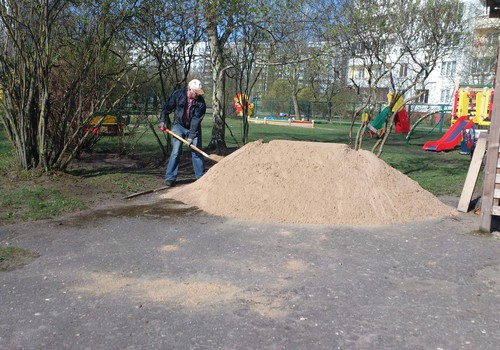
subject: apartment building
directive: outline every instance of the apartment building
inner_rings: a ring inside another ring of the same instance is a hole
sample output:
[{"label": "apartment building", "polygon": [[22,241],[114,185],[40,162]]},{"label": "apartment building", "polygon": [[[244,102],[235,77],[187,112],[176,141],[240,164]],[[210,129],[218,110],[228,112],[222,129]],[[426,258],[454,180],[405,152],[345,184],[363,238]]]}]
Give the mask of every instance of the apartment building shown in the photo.
[{"label": "apartment building", "polygon": [[[443,57],[422,85],[408,92],[412,96],[421,93],[417,103],[433,105],[452,105],[454,92],[457,83],[464,85],[483,85],[490,86],[494,84],[496,61],[500,30],[500,19],[494,18],[488,18],[488,13],[483,2],[479,0],[463,0],[466,14],[463,19],[463,31],[467,33],[465,42],[461,41],[459,46],[450,48],[450,54]],[[359,59],[359,54],[356,58],[330,57],[337,72],[347,72],[336,77],[341,80],[340,85],[348,86],[354,82],[362,93],[367,84],[370,73],[375,76],[379,74],[382,67],[376,65],[367,67],[362,63],[366,60]],[[192,64],[192,72],[202,80],[208,88],[211,83],[211,68],[209,62],[209,48],[207,42],[201,42],[196,45],[194,53],[195,58]],[[254,95],[261,98],[263,97],[276,79],[280,77],[279,67],[264,69],[254,89]],[[394,65],[392,75],[397,80],[411,79],[412,70],[410,61],[402,60]],[[377,101],[384,101],[387,94],[390,90],[388,81],[382,80],[378,86]],[[305,85],[305,73],[307,69],[305,66],[298,78]],[[318,78],[321,87],[326,90],[326,77]],[[308,45],[315,51],[322,43],[312,42]],[[339,64],[346,65],[339,68]]]},{"label": "apartment building", "polygon": [[[463,22],[463,28],[464,34],[463,38],[450,45],[450,53],[442,57],[434,69],[421,85],[408,92],[407,95],[413,96],[420,94],[419,98],[414,102],[432,105],[449,105],[453,104],[454,92],[457,85],[473,85],[494,86],[495,72],[500,30],[500,19],[489,19],[484,3],[478,0],[463,0],[465,8]],[[353,58],[349,59],[348,76],[360,87],[366,86],[366,81],[371,69],[375,76],[380,68],[375,66],[367,67],[362,64],[363,59]],[[393,68],[392,76],[396,80],[412,79],[411,62],[406,63],[402,58]],[[389,92],[389,81],[382,79],[379,85],[379,100]]]},{"label": "apartment building", "polygon": [[475,86],[488,86],[493,87],[495,78],[496,63],[500,32],[500,19],[493,19],[489,18],[483,4],[478,5],[476,1],[471,1],[468,6],[476,8],[476,14],[478,8],[481,10],[479,15],[469,18],[467,25],[471,34],[468,44],[464,46],[462,50],[446,57],[441,60],[436,69],[429,77],[426,82],[426,93],[420,101],[421,102],[432,104],[451,104],[456,84]]}]

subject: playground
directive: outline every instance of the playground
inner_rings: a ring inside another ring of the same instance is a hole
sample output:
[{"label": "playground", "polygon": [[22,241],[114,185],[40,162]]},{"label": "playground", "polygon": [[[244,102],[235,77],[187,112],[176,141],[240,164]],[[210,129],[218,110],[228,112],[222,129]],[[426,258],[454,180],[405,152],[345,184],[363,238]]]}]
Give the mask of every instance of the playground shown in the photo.
[{"label": "playground", "polygon": [[386,131],[388,119],[394,113],[394,132],[406,135],[406,143],[409,144],[417,128],[424,122],[435,124],[431,131],[438,125],[440,132],[444,128],[446,114],[450,116],[449,122],[450,126],[439,139],[426,142],[423,146],[423,150],[439,152],[452,150],[460,146],[460,154],[470,155],[476,142],[482,132],[486,132],[491,120],[491,114],[493,103],[494,91],[490,86],[478,85],[457,85],[454,95],[452,108],[448,110],[442,106],[437,110],[425,113],[410,126],[408,113],[401,97],[391,106],[392,95],[388,94],[387,106],[382,109],[374,119],[370,118],[366,110],[361,115],[361,121],[362,125],[366,124],[371,137],[375,136],[379,137]]},{"label": "playground", "polygon": [[439,140],[427,142],[423,147],[424,150],[436,152],[450,150],[454,149],[458,144],[462,142],[460,152],[463,154],[470,154],[473,146],[482,131],[486,132],[487,128],[490,124],[491,120],[491,112],[493,103],[494,91],[488,86],[460,86],[455,92],[453,106],[451,112],[451,126],[448,130]]},{"label": "playground", "polygon": [[[392,104],[392,94],[387,94],[387,102],[383,104],[378,103],[362,109],[355,117],[355,124],[366,127],[366,132],[371,138],[375,137],[380,138],[386,131],[390,119],[394,113],[393,132],[405,135],[407,144],[416,138],[421,138],[423,133],[444,132],[439,139],[426,142],[423,146],[423,150],[436,152],[447,151],[460,147],[460,153],[466,155],[470,154],[480,134],[486,131],[490,123],[494,94],[494,90],[488,85],[461,85],[457,83],[451,105],[441,105],[433,106],[412,103],[405,105],[402,97]],[[326,104],[307,102],[302,108],[307,109],[307,114],[299,118],[285,113],[273,114],[273,109],[286,109],[286,105],[279,101],[260,101],[267,109],[258,109],[257,104],[252,102],[249,109],[248,121],[255,124],[296,126],[312,128],[325,122]],[[354,104],[350,106],[337,106],[337,111],[344,115],[344,117],[328,117],[328,122],[351,123],[353,113],[358,107]],[[239,112],[238,116],[243,116],[241,106],[236,108]]]},{"label": "playground", "polygon": [[269,125],[292,126],[314,128],[314,120],[306,120],[303,118],[298,118],[292,115],[289,115],[285,113],[281,113],[277,116],[270,115],[264,116],[256,116],[256,108],[255,103],[250,101],[247,95],[240,93],[235,95],[233,102],[233,115],[242,118],[245,114],[249,123]]}]

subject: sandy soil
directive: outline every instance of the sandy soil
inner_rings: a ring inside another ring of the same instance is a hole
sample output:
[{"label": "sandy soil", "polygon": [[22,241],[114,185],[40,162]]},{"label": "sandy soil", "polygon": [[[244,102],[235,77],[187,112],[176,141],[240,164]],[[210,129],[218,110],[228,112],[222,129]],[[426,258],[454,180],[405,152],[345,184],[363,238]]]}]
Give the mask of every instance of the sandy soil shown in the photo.
[{"label": "sandy soil", "polygon": [[247,220],[299,224],[315,224],[363,226],[382,225],[455,215],[457,210],[444,204],[429,192],[420,187],[418,183],[391,167],[368,151],[355,151],[342,144],[320,143],[276,140],[268,143],[258,141],[250,143],[225,158],[214,166],[199,180],[191,184],[175,188],[167,192],[164,197],[178,200],[197,207],[211,214]]}]

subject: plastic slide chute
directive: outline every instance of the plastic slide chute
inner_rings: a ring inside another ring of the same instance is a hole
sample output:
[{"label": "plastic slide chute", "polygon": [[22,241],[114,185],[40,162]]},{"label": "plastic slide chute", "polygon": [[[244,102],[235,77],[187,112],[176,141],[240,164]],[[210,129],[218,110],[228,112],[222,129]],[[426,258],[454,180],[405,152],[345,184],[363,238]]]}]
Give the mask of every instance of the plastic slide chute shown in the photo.
[{"label": "plastic slide chute", "polygon": [[459,118],[443,136],[439,140],[435,141],[429,141],[423,145],[423,149],[429,151],[434,151],[438,152],[441,151],[450,150],[456,147],[461,141],[462,135],[464,129],[470,129],[474,124],[474,120],[469,120],[468,116],[464,116]]},{"label": "plastic slide chute", "polygon": [[375,119],[368,125],[369,130],[373,133],[378,134],[380,129],[381,129],[386,120],[388,116],[390,111],[390,108],[391,107],[387,106],[383,109],[382,109]]},{"label": "plastic slide chute", "polygon": [[[410,131],[410,127],[407,112],[404,105],[404,101],[403,96],[396,95],[399,97],[392,108],[391,113],[397,112],[394,118],[395,130],[396,133],[407,133]],[[394,96],[392,93],[387,94],[388,102],[388,106],[392,103]]]},{"label": "plastic slide chute", "polygon": [[[410,130],[410,126],[408,117],[407,112],[404,106],[397,112],[394,120],[395,126],[395,132],[400,133],[408,133]],[[378,115],[368,126],[370,131],[375,134],[379,134],[380,132],[379,130],[382,128],[386,120],[392,112],[389,106],[386,106]]]}]

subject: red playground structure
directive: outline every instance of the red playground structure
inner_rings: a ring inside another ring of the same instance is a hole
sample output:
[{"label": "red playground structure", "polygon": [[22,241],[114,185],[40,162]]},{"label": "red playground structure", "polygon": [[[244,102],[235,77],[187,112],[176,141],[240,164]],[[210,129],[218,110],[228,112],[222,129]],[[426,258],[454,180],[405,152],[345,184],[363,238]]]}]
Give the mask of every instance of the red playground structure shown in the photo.
[{"label": "red playground structure", "polygon": [[[472,86],[468,85],[460,86],[458,84],[454,96],[454,100],[451,119],[451,127],[438,141],[429,141],[422,146],[424,150],[440,152],[453,149],[459,145],[464,135],[471,131],[476,126],[487,126],[490,124],[491,114],[494,92],[489,86],[477,85]],[[467,154],[462,150],[462,154]]]}]

